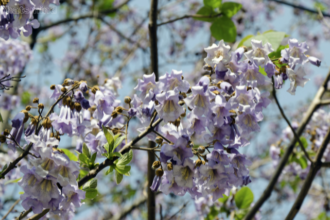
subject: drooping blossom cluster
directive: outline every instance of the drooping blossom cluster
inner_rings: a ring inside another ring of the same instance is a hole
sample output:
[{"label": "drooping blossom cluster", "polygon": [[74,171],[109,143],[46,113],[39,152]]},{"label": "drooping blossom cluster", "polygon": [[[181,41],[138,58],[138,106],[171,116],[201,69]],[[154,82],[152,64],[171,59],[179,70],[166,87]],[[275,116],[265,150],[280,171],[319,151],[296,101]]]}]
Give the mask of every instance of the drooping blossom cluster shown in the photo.
[{"label": "drooping blossom cluster", "polygon": [[[251,182],[247,166],[251,163],[239,150],[247,145],[252,134],[260,131],[259,122],[263,120],[262,110],[270,103],[268,92],[261,92],[257,86],[271,86],[271,77],[282,77],[299,64],[310,62],[320,65],[318,60],[309,58],[304,60],[306,50],[299,50],[300,44],[293,45],[282,51],[281,63],[287,63],[286,68],[279,69],[268,56],[272,49],[270,44],[263,45],[260,41],[252,40],[252,50],[246,51],[242,46],[233,51],[223,41],[206,48],[205,68],[209,73],[201,77],[195,85],[184,79],[182,71],[173,70],[156,80],[155,74],[145,75],[138,81],[133,98],[125,97],[124,103],[117,99],[117,90],[121,84],[118,78],[107,79],[100,85],[88,86],[86,81],[75,81],[67,78],[62,85],[51,85],[53,93],[51,97],[59,108],[59,113],[54,112],[40,119],[44,106],[37,99],[32,102],[38,103],[38,113],[34,116],[29,113],[30,107],[17,114],[12,121],[12,129],[6,138],[9,148],[15,152],[23,136],[27,144],[23,148],[32,144],[29,164],[21,167],[21,172],[25,175],[19,183],[25,192],[21,197],[23,207],[38,213],[44,208],[50,209],[50,215],[57,215],[65,219],[70,218],[76,207],[80,206],[85,194],[77,186],[79,170],[78,163],[70,160],[58,147],[61,136],[66,135],[77,138],[76,151],[81,152],[85,143],[90,152],[102,156],[106,151],[104,145],[108,142],[102,128],[107,128],[115,134],[127,134],[126,123],[136,116],[141,122],[138,131],[146,131],[152,121],[163,120],[146,136],[151,140],[155,141],[160,152],[159,161],[155,161],[153,167],[157,172],[151,187],[153,191],[160,190],[166,194],[173,193],[181,196],[188,192],[197,201],[205,197],[210,198],[214,201],[226,194],[234,187],[240,187]],[[292,80],[290,91],[295,90],[301,73],[297,72],[295,77],[287,76]],[[259,72],[260,68],[264,68],[267,76]],[[24,124],[31,118],[29,125],[24,130]]]},{"label": "drooping blossom cluster", "polygon": [[[25,67],[27,63],[31,58],[32,54],[31,50],[28,44],[24,42],[15,40],[10,40],[6,41],[0,38],[0,91],[9,89],[12,84],[11,80],[12,81],[17,81],[21,80],[16,75],[21,72]],[[0,93],[0,107],[6,110],[10,110],[18,106],[20,102],[20,97],[15,95],[11,95],[1,92]]]},{"label": "drooping blossom cluster", "polygon": [[60,5],[58,0],[11,0],[6,3],[6,1],[2,1],[0,8],[0,20],[1,18],[0,27],[0,37],[6,40],[8,40],[10,37],[16,39],[22,34],[26,37],[32,35],[32,28],[36,29],[40,27],[39,21],[32,16],[36,9],[45,12],[51,11],[50,4]]}]

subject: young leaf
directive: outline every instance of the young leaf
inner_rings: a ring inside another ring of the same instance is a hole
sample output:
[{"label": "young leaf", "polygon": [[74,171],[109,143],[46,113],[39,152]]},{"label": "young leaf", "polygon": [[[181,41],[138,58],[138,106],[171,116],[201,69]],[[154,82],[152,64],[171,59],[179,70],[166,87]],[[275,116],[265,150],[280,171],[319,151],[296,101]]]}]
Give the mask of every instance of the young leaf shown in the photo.
[{"label": "young leaf", "polygon": [[244,46],[250,47],[251,45],[251,41],[252,39],[257,40],[261,40],[263,44],[267,43],[267,42],[271,44],[273,49],[276,51],[279,47],[280,46],[282,41],[285,37],[286,34],[284,32],[268,31],[269,32],[265,32],[262,34],[257,35],[249,39],[244,42]]},{"label": "young leaf", "polygon": [[94,164],[96,159],[97,153],[96,152],[92,155],[91,159],[91,163]]},{"label": "young leaf", "polygon": [[83,191],[86,191],[86,196],[85,194],[86,199],[93,199],[97,196],[98,192],[97,189],[90,188]]},{"label": "young leaf", "polygon": [[117,134],[114,139],[114,147],[113,151],[120,145],[125,138],[125,136],[120,136],[119,138],[119,134]]},{"label": "young leaf", "polygon": [[228,17],[230,18],[236,14],[242,7],[242,5],[238,3],[234,2],[227,2],[223,3],[220,7],[220,11]]},{"label": "young leaf", "polygon": [[222,0],[203,0],[204,5],[207,6],[212,7],[214,9],[220,7],[220,6],[222,2]]},{"label": "young leaf", "polygon": [[121,183],[119,182],[121,182],[123,178],[123,174],[121,174],[118,172],[116,172],[116,181],[117,185]]},{"label": "young leaf", "polygon": [[5,185],[12,183],[16,183],[22,179],[22,177],[12,180],[10,180],[5,183]]},{"label": "young leaf", "polygon": [[91,155],[90,156],[90,152],[89,149],[85,143],[83,143],[82,152],[82,153],[88,157],[89,159]]},{"label": "young leaf", "polygon": [[110,144],[108,143],[107,142],[104,146],[104,147],[107,152],[109,156],[112,151],[112,148],[110,148]]},{"label": "young leaf", "polygon": [[105,173],[105,175],[106,175],[110,174],[113,170],[112,168],[111,170],[111,166]]},{"label": "young leaf", "polygon": [[217,14],[213,9],[214,8],[207,6],[205,6],[201,8],[197,11],[197,13],[195,14],[205,16],[209,16],[209,18],[200,18],[194,17],[195,20],[198,20],[208,22],[212,22],[216,20],[216,17],[211,17],[214,16]]},{"label": "young leaf", "polygon": [[210,28],[212,36],[218,40],[222,40],[222,39],[227,42],[235,42],[237,33],[236,31],[236,27],[232,20],[230,18],[223,16],[224,17],[217,18],[213,23]]},{"label": "young leaf", "polygon": [[238,48],[244,45],[244,42],[248,40],[249,39],[255,35],[247,35],[247,36],[243,38],[240,42],[237,47]]},{"label": "young leaf", "polygon": [[249,207],[253,201],[254,200],[254,196],[252,191],[247,187],[243,187],[237,192],[235,196],[235,200],[236,206],[240,209],[244,209]]},{"label": "young leaf", "polygon": [[63,151],[66,156],[68,156],[68,158],[72,161],[78,161],[78,159],[76,155],[69,150],[67,149],[59,149]]},{"label": "young leaf", "polygon": [[87,156],[84,154],[79,154],[79,161],[80,161],[85,164],[88,165],[89,165],[90,161],[88,157],[87,159]]},{"label": "young leaf", "polygon": [[113,152],[115,153],[111,153],[111,157],[119,157],[119,159],[122,155],[118,152]]},{"label": "young leaf", "polygon": [[112,153],[114,141],[114,138],[111,131],[110,133],[107,128],[103,127],[103,131],[107,140],[109,145],[109,150],[110,148]]},{"label": "young leaf", "polygon": [[133,152],[131,149],[130,151],[122,156],[118,161],[116,165],[117,166],[123,165],[127,165],[132,160],[133,156]]},{"label": "young leaf", "polygon": [[265,72],[264,67],[259,66],[259,71],[262,75],[267,76],[267,73]]},{"label": "young leaf", "polygon": [[120,165],[121,166],[116,165],[115,169],[117,169],[115,170],[121,174],[125,174],[124,175],[130,171],[131,167],[130,166]]},{"label": "young leaf", "polygon": [[93,179],[89,181],[85,184],[84,185],[82,189],[84,190],[92,188],[93,189],[97,188],[97,179]]}]

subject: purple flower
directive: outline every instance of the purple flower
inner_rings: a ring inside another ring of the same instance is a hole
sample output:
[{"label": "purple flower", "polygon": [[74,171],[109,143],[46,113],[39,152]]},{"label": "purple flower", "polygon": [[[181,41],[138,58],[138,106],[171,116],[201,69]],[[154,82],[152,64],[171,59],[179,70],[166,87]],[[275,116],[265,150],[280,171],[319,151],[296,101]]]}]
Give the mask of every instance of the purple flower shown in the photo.
[{"label": "purple flower", "polygon": [[207,54],[207,57],[204,59],[205,63],[206,63],[212,67],[216,64],[218,64],[221,62],[225,64],[229,62],[231,55],[229,52],[230,48],[230,46],[229,45],[225,45],[223,40],[221,40],[218,45],[214,44],[212,46],[205,48],[204,49]]},{"label": "purple flower", "polygon": [[292,68],[287,68],[287,74],[290,81],[290,88],[287,90],[290,94],[295,95],[295,93],[297,86],[305,87],[303,86],[310,80],[304,77],[306,74],[301,66],[295,70],[291,69]]},{"label": "purple flower", "polygon": [[231,107],[231,106],[223,97],[218,95],[215,100],[214,106],[212,108],[212,114],[215,126],[221,126],[223,125],[225,121],[225,117],[230,116],[231,114],[229,111]]},{"label": "purple flower", "polygon": [[202,85],[204,86],[193,86],[191,90],[192,90],[192,95],[183,100],[185,101],[185,102],[189,108],[193,109],[192,112],[197,116],[208,115],[210,111],[210,106],[211,106],[209,98],[210,100],[216,96],[212,93],[208,91],[208,86]]},{"label": "purple flower", "polygon": [[240,128],[242,133],[242,135],[247,134],[248,134],[253,131],[260,131],[260,126],[259,128],[258,122],[262,120],[262,115],[258,114],[255,113],[255,109],[254,109],[249,106],[244,106],[240,105],[238,111],[242,113],[238,115],[237,120],[237,125],[241,127]]},{"label": "purple flower", "polygon": [[176,88],[175,90],[171,90],[157,95],[156,98],[159,102],[159,105],[155,106],[156,111],[158,112],[159,117],[163,119],[165,122],[174,121],[182,114],[184,113],[184,108],[178,104],[179,100],[179,92]]},{"label": "purple flower", "polygon": [[250,61],[255,63],[258,66],[264,67],[270,60],[268,56],[268,54],[274,51],[272,48],[270,43],[265,43],[267,44],[262,45],[262,41],[252,39],[251,42],[252,48],[253,49],[245,53],[245,55]]},{"label": "purple flower", "polygon": [[9,147],[14,151],[16,151],[16,143],[20,144],[20,142],[24,129],[24,122],[25,114],[21,112],[20,111],[12,120],[12,128],[10,133],[8,137],[7,136],[7,141],[8,147]]},{"label": "purple flower", "polygon": [[154,192],[158,190],[160,186],[161,182],[161,177],[156,175],[153,180],[153,182],[151,186],[150,185],[150,189]]},{"label": "purple flower", "polygon": [[297,64],[304,64],[309,61],[308,60],[307,56],[305,54],[308,50],[309,49],[308,45],[304,42],[303,43],[299,43],[297,39],[290,39],[289,42],[289,48],[283,49],[281,52],[282,62],[287,63],[288,63],[291,68],[295,68],[293,67]]},{"label": "purple flower", "polygon": [[185,144],[184,146],[174,145],[164,144],[161,149],[161,152],[165,155],[171,158],[179,164],[183,164],[183,160],[184,161],[188,158],[193,157],[193,154],[191,148],[188,148]]},{"label": "purple flower", "polygon": [[176,88],[181,92],[187,92],[190,86],[188,82],[189,81],[183,80],[182,71],[172,70],[171,74],[166,73],[166,74],[160,77],[159,80],[162,84],[160,87],[162,91],[174,90]]},{"label": "purple flower", "polygon": [[142,96],[143,98],[148,94],[149,90],[153,90],[153,93],[158,94],[159,92],[159,82],[156,82],[155,79],[155,74],[154,73],[147,75],[143,75],[143,80],[139,79],[138,85],[134,88],[134,89],[142,92]]},{"label": "purple flower", "polygon": [[174,165],[173,168],[173,172],[175,180],[175,181],[178,185],[179,186],[187,188],[192,188],[193,186],[193,179],[195,171],[194,168],[194,163],[191,159],[187,158],[184,162],[183,165]]}]

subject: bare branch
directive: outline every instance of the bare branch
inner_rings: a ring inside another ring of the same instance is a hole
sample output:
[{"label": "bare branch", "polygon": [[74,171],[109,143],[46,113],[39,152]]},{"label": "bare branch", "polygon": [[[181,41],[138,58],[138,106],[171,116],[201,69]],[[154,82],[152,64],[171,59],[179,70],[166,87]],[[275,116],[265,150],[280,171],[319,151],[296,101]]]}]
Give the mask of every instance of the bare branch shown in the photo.
[{"label": "bare branch", "polygon": [[222,15],[222,13],[219,13],[215,15],[208,15],[208,16],[196,14],[192,15],[184,15],[184,16],[169,20],[170,21],[163,22],[158,24],[158,26],[160,26],[171,23],[176,22],[176,21],[185,19],[190,18],[214,18],[218,17]]},{"label": "bare branch", "polygon": [[16,200],[14,204],[10,207],[7,213],[3,216],[1,220],[5,220],[6,218],[15,207],[20,201],[20,199]]}]

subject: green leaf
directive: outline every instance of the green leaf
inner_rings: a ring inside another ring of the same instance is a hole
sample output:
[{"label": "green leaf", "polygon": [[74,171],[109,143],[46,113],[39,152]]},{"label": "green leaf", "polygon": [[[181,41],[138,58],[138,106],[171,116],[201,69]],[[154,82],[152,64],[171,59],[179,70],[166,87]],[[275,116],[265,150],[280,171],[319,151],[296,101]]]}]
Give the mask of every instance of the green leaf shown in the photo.
[{"label": "green leaf", "polygon": [[[128,173],[130,173],[129,172],[131,168],[131,166],[119,165],[121,166],[116,165],[115,169],[117,169],[115,170],[121,174],[126,175]],[[129,174],[127,175],[129,176]]]},{"label": "green leaf", "polygon": [[117,134],[114,138],[114,147],[113,151],[120,145],[125,138],[125,136],[118,136],[121,134]]},{"label": "green leaf", "polygon": [[277,59],[281,57],[281,51],[284,49],[289,47],[289,45],[280,45],[276,51],[272,52],[267,56],[272,59]]},{"label": "green leaf", "polygon": [[233,16],[242,8],[242,5],[238,3],[234,2],[227,2],[223,3],[220,7],[220,11],[228,17],[232,17]]},{"label": "green leaf", "polygon": [[78,159],[76,155],[69,150],[67,149],[59,149],[63,151],[66,156],[68,156],[71,161],[78,161]]},{"label": "green leaf", "polygon": [[92,155],[91,159],[91,163],[94,164],[96,159],[97,153],[96,152]]},{"label": "green leaf", "polygon": [[31,98],[31,94],[27,91],[26,91],[22,93],[21,97],[21,101],[22,105],[28,105],[30,102]]},{"label": "green leaf", "polygon": [[308,147],[308,143],[305,137],[300,137],[300,140],[303,145],[304,148],[306,149]]},{"label": "green leaf", "polygon": [[111,174],[110,173],[114,170],[110,168],[105,172],[105,175]]},{"label": "green leaf", "polygon": [[90,152],[89,149],[85,143],[83,143],[82,152],[82,153],[88,157],[89,159],[91,155],[90,156]]},{"label": "green leaf", "polygon": [[93,179],[89,181],[85,184],[84,183],[83,190],[90,189],[90,188],[93,189],[97,188],[97,179]]},{"label": "green leaf", "polygon": [[255,35],[247,35],[247,36],[243,38],[240,42],[237,47],[238,48],[244,45],[244,42],[248,40],[249,39]]},{"label": "green leaf", "polygon": [[109,132],[107,128],[103,127],[103,131],[107,140],[107,141],[111,147],[111,144],[112,146],[114,142],[114,138],[112,132]]},{"label": "green leaf", "polygon": [[133,152],[131,149],[129,152],[125,154],[120,158],[116,164],[116,166],[125,165],[127,165],[132,160],[133,156]]},{"label": "green leaf", "polygon": [[214,16],[217,14],[213,9],[214,8],[207,6],[206,6],[202,7],[202,8],[198,10],[196,14],[199,15],[206,16],[210,16],[210,18],[200,18],[194,17],[195,20],[198,20],[208,22],[212,22],[216,20],[216,17],[211,17]]},{"label": "green leaf", "polygon": [[254,196],[252,191],[247,187],[243,187],[237,192],[235,196],[235,200],[236,206],[240,209],[244,209],[249,207],[253,201],[254,200]]},{"label": "green leaf", "polygon": [[79,160],[80,161],[84,164],[89,165],[90,161],[88,157],[87,159],[87,156],[84,154],[79,154],[79,158],[78,156]]},{"label": "green leaf", "polygon": [[88,170],[81,169],[79,173],[78,179],[80,179],[87,175],[89,172]]},{"label": "green leaf", "polygon": [[204,5],[207,6],[212,7],[214,9],[220,7],[220,6],[222,2],[222,0],[203,0]]},{"label": "green leaf", "polygon": [[259,66],[259,72],[263,75],[267,76],[267,74],[264,69],[264,67]]},{"label": "green leaf", "polygon": [[98,192],[97,189],[89,188],[83,191],[86,191],[86,196],[85,194],[86,199],[93,199],[97,196]]},{"label": "green leaf", "polygon": [[123,178],[123,174],[121,174],[118,172],[116,172],[116,181],[117,185],[120,184]]},{"label": "green leaf", "polygon": [[226,200],[227,201],[229,197],[227,195],[223,194],[223,197],[218,199],[218,201],[224,204],[225,202],[226,204]]},{"label": "green leaf", "polygon": [[256,40],[260,40],[264,43],[263,44],[267,43],[267,42],[271,44],[273,49],[276,51],[279,47],[280,46],[282,41],[285,37],[286,34],[284,32],[268,31],[269,32],[265,32],[262,34],[257,35],[253,37],[252,37],[244,42],[244,46],[250,47],[251,45],[251,41],[252,39]]},{"label": "green leaf", "polygon": [[13,183],[16,183],[22,179],[22,177],[12,180],[10,180],[5,183],[5,185]]},{"label": "green leaf", "polygon": [[210,28],[212,36],[218,40],[222,40],[222,39],[227,42],[235,42],[237,33],[236,32],[236,27],[232,20],[230,18],[223,16],[224,17],[217,18]]},{"label": "green leaf", "polygon": [[119,158],[123,156],[118,152],[113,152],[115,153],[111,153],[111,157],[119,157]]},{"label": "green leaf", "polygon": [[299,158],[295,158],[294,161],[300,165],[302,169],[303,169],[307,168],[308,164],[307,159],[303,156]]}]

